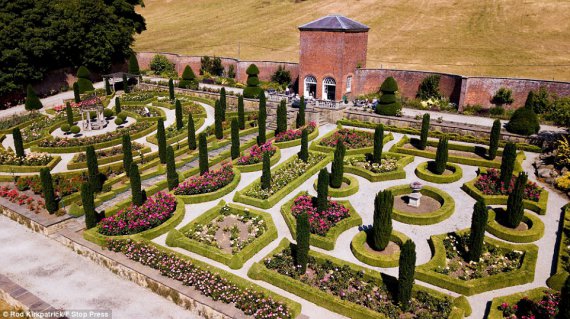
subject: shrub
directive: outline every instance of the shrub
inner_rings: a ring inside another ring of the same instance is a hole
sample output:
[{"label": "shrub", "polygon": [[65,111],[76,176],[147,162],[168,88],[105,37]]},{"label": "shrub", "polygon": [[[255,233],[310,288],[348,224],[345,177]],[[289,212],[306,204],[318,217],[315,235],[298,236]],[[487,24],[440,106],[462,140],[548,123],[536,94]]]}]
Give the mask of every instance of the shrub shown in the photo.
[{"label": "shrub", "polygon": [[520,223],[523,219],[524,215],[524,211],[523,198],[526,185],[527,181],[527,176],[525,172],[521,172],[516,180],[515,185],[513,191],[509,195],[507,202],[506,219],[505,221],[508,227],[512,228],[516,228]]},{"label": "shrub", "polygon": [[94,147],[89,145],[86,149],[86,155],[88,174],[88,179],[91,185],[91,189],[95,192],[101,191],[102,187],[100,182],[98,162]]},{"label": "shrub", "polygon": [[418,147],[419,149],[423,150],[425,149],[427,145],[427,141],[429,133],[430,125],[430,114],[426,112],[423,116],[422,121],[420,137],[420,139]]},{"label": "shrub", "polygon": [[71,125],[70,132],[74,134],[78,134],[80,131],[80,127],[76,125],[73,125],[72,127]]},{"label": "shrub", "polygon": [[130,172],[130,167],[133,163],[132,148],[131,138],[129,134],[123,134],[122,139],[123,162],[123,168],[124,170],[126,175],[129,176]]},{"label": "shrub", "polygon": [[437,149],[436,153],[435,162],[433,166],[432,172],[438,175],[442,175],[445,172],[447,164],[448,158],[448,136],[444,136],[440,138]]},{"label": "shrub", "polygon": [[221,58],[217,57],[210,58],[209,56],[205,56],[201,58],[201,63],[200,74],[204,74],[208,73],[216,76],[220,76],[223,75],[224,68],[221,61]]},{"label": "shrub", "polygon": [[389,243],[392,232],[392,212],[394,199],[391,191],[385,190],[377,193],[374,202],[374,208],[373,223],[369,245],[374,249],[378,251],[384,250]]},{"label": "shrub", "polygon": [[286,101],[282,99],[277,109],[277,126],[275,131],[275,135],[277,135],[280,133],[287,131],[287,110]]},{"label": "shrub", "polygon": [[120,114],[122,110],[121,111],[121,106],[120,99],[121,98],[117,97],[115,99],[115,112],[118,116]]},{"label": "shrub", "polygon": [[77,73],[77,77],[78,79],[76,83],[78,83],[79,92],[80,94],[84,93],[88,91],[93,91],[94,89],[93,85],[90,79],[89,80],[90,74],[89,70],[86,67],[82,66],[78,69]]},{"label": "shrub", "polygon": [[489,113],[493,116],[501,116],[505,114],[505,109],[501,106],[497,106],[489,109]]},{"label": "shrub", "polygon": [[301,146],[300,151],[298,154],[298,158],[304,162],[306,163],[308,160],[309,155],[308,148],[308,133],[306,129],[302,129],[301,142]]},{"label": "shrub", "polygon": [[75,103],[77,103],[81,102],[79,86],[80,85],[76,82],[72,84],[74,95],[74,99]]},{"label": "shrub", "polygon": [[184,125],[183,123],[183,119],[182,108],[180,100],[177,99],[175,103],[175,110],[176,126],[177,130],[178,130],[182,129]]},{"label": "shrub", "polygon": [[84,182],[81,187],[81,194],[82,204],[85,216],[85,221],[86,229],[94,228],[97,224],[97,216],[95,210],[94,199],[94,195],[93,191],[90,186],[89,182]]},{"label": "shrub", "polygon": [[71,127],[70,125],[66,123],[67,124],[62,124],[61,129],[62,131],[67,133],[68,132],[69,132]]},{"label": "shrub", "polygon": [[49,169],[44,167],[40,171],[40,177],[42,188],[42,193],[45,203],[46,210],[51,214],[55,213],[58,209],[58,205],[57,203],[53,185],[52,177]]},{"label": "shrub", "polygon": [[20,129],[17,127],[12,130],[13,139],[14,143],[15,153],[17,157],[25,157],[25,153],[24,148],[22,135]]},{"label": "shrub", "polygon": [[552,111],[545,114],[545,119],[553,121],[557,124],[565,126],[570,128],[570,97],[562,97],[554,100],[552,106]]},{"label": "shrub", "polygon": [[127,114],[125,112],[121,112],[117,114],[117,117],[122,119],[123,121],[123,123],[126,119],[127,118]]},{"label": "shrub", "polygon": [[116,119],[115,117],[114,123],[119,126],[120,124],[121,126],[124,122],[124,121],[121,117],[117,117]]},{"label": "shrub", "polygon": [[328,196],[329,178],[329,174],[326,168],[322,168],[318,174],[317,195],[317,212],[323,212],[327,210],[328,204]]},{"label": "shrub", "polygon": [[485,203],[482,199],[478,201],[474,206],[471,224],[471,228],[469,240],[469,257],[470,261],[478,262],[480,258],[483,250],[484,238],[488,217],[488,211]]},{"label": "shrub", "polygon": [[291,81],[291,76],[290,71],[285,68],[284,66],[280,65],[272,75],[271,77],[271,81],[279,83],[281,85],[286,85],[290,83]]},{"label": "shrub", "polygon": [[241,130],[245,129],[245,114],[243,97],[244,96],[240,95],[238,97],[238,103],[237,107],[238,113],[238,121],[239,129]]},{"label": "shrub", "polygon": [[66,110],[66,117],[67,123],[70,126],[74,125],[73,112],[71,106],[72,105],[68,102],[66,102],[66,107],[65,112]]},{"label": "shrub", "polygon": [[186,65],[182,74],[181,80],[179,82],[179,87],[182,88],[190,88],[192,84],[192,82],[196,80],[196,77],[192,69],[189,65]]},{"label": "shrub", "polygon": [[553,102],[546,87],[541,86],[538,91],[529,91],[527,98],[525,102],[525,107],[531,109],[538,114],[542,114],[549,113],[553,111]]},{"label": "shrub", "polygon": [[105,108],[103,112],[104,117],[108,118],[113,116],[114,114],[113,110]]},{"label": "shrub", "polygon": [[377,114],[392,116],[395,116],[399,114],[401,109],[401,103],[397,99],[395,93],[398,89],[397,83],[393,77],[388,77],[382,84],[380,88],[382,95],[379,100],[378,105],[375,110]]},{"label": "shrub", "polygon": [[299,110],[297,114],[296,121],[296,128],[299,128],[304,126],[306,122],[305,115],[305,105],[304,96],[301,96],[300,101]]},{"label": "shrub", "polygon": [[239,132],[238,121],[235,117],[231,122],[231,158],[234,159],[238,158],[240,155],[240,141]]},{"label": "shrub", "polygon": [[220,91],[220,102],[222,121],[224,121],[226,120],[225,115],[227,107],[226,92],[225,88],[223,86]]},{"label": "shrub", "polygon": [[168,82],[169,92],[169,98],[172,102],[175,98],[174,85],[172,77],[171,79],[170,77]]},{"label": "shrub", "polygon": [[223,137],[223,124],[222,113],[223,111],[219,100],[216,100],[215,105],[215,114],[214,118],[215,130],[215,135],[217,139],[222,139]]},{"label": "shrub", "polygon": [[232,64],[231,63],[228,67],[227,76],[229,78],[234,79],[236,75],[235,66]]},{"label": "shrub", "polygon": [[150,63],[150,69],[156,74],[166,73],[170,73],[174,71],[174,66],[164,55],[156,54],[152,59]]},{"label": "shrub", "polygon": [[566,319],[570,318],[570,277],[567,277],[561,290],[560,302],[558,306],[558,316],[562,319]]},{"label": "shrub", "polygon": [[434,75],[430,75],[423,79],[419,86],[418,91],[416,97],[423,100],[427,100],[431,98],[437,99],[441,99],[441,94],[439,90],[440,75]]},{"label": "shrub", "polygon": [[262,171],[261,182],[260,182],[262,190],[268,190],[271,186],[271,171],[270,156],[268,152],[263,153],[263,162]]},{"label": "shrub", "polygon": [[263,92],[259,94],[259,101],[258,124],[258,134],[257,141],[258,147],[266,142],[266,120],[267,116],[266,109],[266,102],[264,93]]},{"label": "shrub", "polygon": [[376,163],[381,164],[381,160],[383,145],[384,133],[384,129],[382,124],[375,126],[374,141],[373,158],[373,162]]},{"label": "shrub", "polygon": [[128,73],[138,75],[140,75],[140,69],[138,61],[135,53],[134,53],[130,55],[129,60],[128,69]]},{"label": "shrub", "polygon": [[[244,97],[249,98],[254,98],[259,96],[263,94],[263,90],[259,87],[259,80],[258,78],[259,70],[255,64],[252,64],[247,68],[246,73],[248,74],[247,85],[243,92]],[[265,142],[264,140],[263,143]]]},{"label": "shrub", "polygon": [[40,110],[43,106],[35,91],[33,89],[31,85],[27,85],[27,90],[25,102],[25,109],[29,111]]},{"label": "shrub", "polygon": [[131,190],[132,197],[132,201],[133,205],[137,206],[141,206],[142,205],[144,201],[143,196],[141,185],[141,180],[138,165],[134,163],[130,165],[130,172],[129,174]]},{"label": "shrub", "polygon": [[130,93],[130,91],[127,75],[125,74],[123,74],[122,79],[123,85],[123,89],[125,93]]},{"label": "shrub", "polygon": [[511,104],[514,102],[514,98],[512,96],[512,90],[504,87],[501,87],[494,95],[491,100],[492,103],[501,106],[505,104]]},{"label": "shrub", "polygon": [[513,174],[516,158],[516,144],[512,143],[513,142],[508,142],[505,146],[503,150],[502,159],[500,170],[500,181],[505,185],[509,185]]},{"label": "shrub", "polygon": [[190,150],[195,150],[197,146],[196,145],[196,135],[195,127],[192,114],[190,112],[188,119],[188,130],[187,132],[188,146]]},{"label": "shrub", "polygon": [[108,78],[106,78],[104,79],[105,89],[106,95],[108,96],[112,94],[112,92]]},{"label": "shrub", "polygon": [[498,119],[493,122],[493,124],[490,135],[489,148],[488,154],[489,160],[495,160],[500,141],[501,126],[501,122]]},{"label": "shrub", "polygon": [[330,183],[330,187],[337,188],[341,188],[343,180],[344,166],[344,160],[346,149],[342,140],[339,140],[336,147],[332,164],[331,169]]},{"label": "shrub", "polygon": [[202,175],[209,171],[208,155],[207,144],[207,139],[205,133],[200,133],[199,136],[199,163],[200,175]]},{"label": "shrub", "polygon": [[175,160],[174,151],[171,145],[168,145],[167,149],[166,150],[167,159],[166,163],[167,169],[167,179],[168,187],[169,191],[170,191],[177,187],[179,183],[179,177],[177,172],[176,171]]},{"label": "shrub", "polygon": [[407,240],[402,246],[399,262],[398,283],[398,301],[402,309],[406,310],[409,308],[409,304],[411,297],[415,274],[416,253],[415,248],[415,243],[411,240]]},{"label": "shrub", "polygon": [[526,135],[526,136],[538,133],[540,126],[538,118],[536,114],[533,109],[525,106],[516,110],[515,111],[506,125],[506,130],[510,132],[515,134]]},{"label": "shrub", "polygon": [[160,161],[163,164],[167,163],[166,162],[166,135],[165,131],[164,122],[162,118],[161,117],[158,121],[157,128],[157,132],[156,136],[158,143],[158,150]]},{"label": "shrub", "polygon": [[309,258],[309,254],[310,244],[309,245],[310,237],[310,226],[308,217],[308,213],[303,213],[297,216],[296,225],[296,240],[297,244],[296,249],[296,264],[299,268],[299,272],[302,274],[306,273],[307,263]]}]

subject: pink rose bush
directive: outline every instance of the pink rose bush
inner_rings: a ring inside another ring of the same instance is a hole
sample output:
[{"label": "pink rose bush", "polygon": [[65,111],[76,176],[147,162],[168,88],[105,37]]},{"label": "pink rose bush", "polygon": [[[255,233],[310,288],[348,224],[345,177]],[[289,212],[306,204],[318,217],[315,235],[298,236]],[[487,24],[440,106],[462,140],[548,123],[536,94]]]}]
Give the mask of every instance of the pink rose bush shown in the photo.
[{"label": "pink rose bush", "polygon": [[[480,174],[475,183],[475,187],[486,195],[509,195],[512,191],[514,187],[516,179],[516,176],[513,175],[509,184],[510,185],[504,185],[504,183],[500,181],[500,171],[496,169],[490,169],[485,173]],[[524,199],[535,201],[539,201],[540,197],[541,188],[537,184],[533,182],[527,182],[524,193]]]},{"label": "pink rose bush", "polygon": [[7,186],[0,186],[0,197],[5,198],[11,202],[16,204],[20,206],[23,206],[33,212],[38,213],[45,210],[45,205],[44,201],[40,199],[36,199],[24,193],[20,192],[16,189],[13,189]]},{"label": "pink rose bush", "polygon": [[233,180],[235,175],[231,163],[225,163],[220,169],[208,172],[203,175],[193,176],[174,189],[174,195],[191,195],[208,193],[213,192],[229,184]]},{"label": "pink rose bush", "polygon": [[347,129],[343,128],[338,130],[332,135],[322,139],[319,143],[320,145],[330,147],[336,147],[337,142],[340,138],[347,149],[355,149],[369,147],[373,146],[373,132],[362,131],[351,129]]},{"label": "pink rose bush", "polygon": [[270,157],[274,155],[276,151],[276,148],[272,146],[272,142],[269,141],[259,146],[256,144],[249,149],[249,154],[238,158],[237,163],[239,165],[250,165],[258,163],[262,161],[264,153],[268,152]]},{"label": "pink rose bush", "polygon": [[[284,132],[279,133],[275,138],[275,142],[280,142],[289,141],[297,139],[300,139],[302,135],[302,130],[300,129],[292,129]],[[305,129],[307,130],[308,134],[312,133],[316,128],[316,123],[314,122],[309,122]]]},{"label": "pink rose bush", "polygon": [[105,218],[100,222],[98,230],[101,234],[108,236],[128,235],[135,234],[159,226],[171,217],[175,212],[177,204],[175,196],[164,192],[160,192],[147,200],[142,206],[135,206],[131,204],[129,207],[121,210],[115,215]]},{"label": "pink rose bush", "polygon": [[520,300],[515,304],[511,304],[504,302],[497,308],[502,311],[503,318],[516,319],[553,319],[557,317],[558,309],[558,305],[560,301],[560,293],[553,293],[549,291],[545,291],[542,299],[535,301],[525,297]]},{"label": "pink rose bush", "polygon": [[307,213],[309,218],[310,228],[311,233],[316,234],[321,236],[325,236],[329,229],[335,226],[339,222],[344,219],[350,217],[349,209],[335,201],[329,201],[327,210],[319,213],[313,203],[313,197],[308,195],[301,195],[295,199],[292,208],[292,214],[296,217],[303,213]]}]

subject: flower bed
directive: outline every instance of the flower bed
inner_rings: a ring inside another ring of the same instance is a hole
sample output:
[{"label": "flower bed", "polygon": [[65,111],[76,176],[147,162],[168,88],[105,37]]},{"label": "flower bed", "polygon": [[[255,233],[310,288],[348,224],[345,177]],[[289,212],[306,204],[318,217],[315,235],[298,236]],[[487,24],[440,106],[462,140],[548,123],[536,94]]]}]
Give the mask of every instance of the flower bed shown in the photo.
[{"label": "flower bed", "polygon": [[550,318],[556,318],[556,314],[558,310],[558,305],[560,301],[560,293],[543,287],[507,296],[496,297],[492,301],[488,318],[491,319],[501,319],[505,318],[514,319],[530,319],[539,318],[543,319]]},{"label": "flower bed", "polygon": [[[88,180],[86,175],[67,175],[53,174],[52,179],[54,186],[54,191],[56,196],[63,197],[74,193],[79,192],[82,183]],[[16,182],[16,186],[21,192],[28,189],[32,190],[36,194],[42,194],[42,188],[40,179],[37,175],[32,177],[19,177]]]},{"label": "flower bed", "polygon": [[[372,164],[366,160],[366,156],[360,155],[346,156],[344,162],[344,169],[345,173],[351,173],[365,178],[371,182],[387,181],[388,180],[401,179],[406,177],[406,173],[403,168],[414,161],[414,157],[406,155],[394,153],[384,152],[382,162],[380,165],[376,164]],[[395,165],[395,169],[391,168]]]},{"label": "flower bed", "polygon": [[372,173],[383,173],[392,172],[398,169],[398,161],[395,157],[387,156],[383,158],[380,164],[368,161],[364,155],[358,155],[356,156],[346,157],[344,160],[344,165],[359,167],[371,172]]},{"label": "flower bed", "polygon": [[294,302],[292,309],[287,299],[277,297],[261,288],[243,280],[237,280],[236,276],[213,269],[210,265],[204,264],[160,248],[149,242],[137,242],[130,240],[113,240],[108,242],[109,250],[122,253],[128,258],[160,271],[161,275],[180,281],[186,286],[190,286],[203,295],[227,304],[232,304],[247,315],[257,318],[294,318],[300,311],[300,306]]},{"label": "flower bed", "polygon": [[248,154],[240,157],[237,160],[237,165],[249,165],[256,164],[262,162],[263,156],[267,152],[271,158],[276,152],[276,148],[272,145],[272,141],[269,141],[259,146],[256,144],[251,147]]},{"label": "flower bed", "polygon": [[153,107],[149,107],[142,105],[121,105],[121,110],[124,111],[136,114],[137,115],[143,117],[147,117],[146,109],[150,112],[150,117],[159,117],[163,115],[159,110]]},{"label": "flower bed", "polygon": [[[95,151],[97,159],[103,159],[105,158],[123,154],[123,149],[121,145],[110,148]],[[77,163],[87,161],[86,153],[82,152],[76,155],[71,161]],[[131,147],[132,151],[135,152],[141,150],[145,147],[144,145],[136,142],[132,142]]]},{"label": "flower bed", "polygon": [[46,117],[38,112],[29,112],[27,113],[15,114],[11,116],[0,119],[0,130],[6,133],[11,133],[11,129],[12,129],[25,123],[37,120],[40,118]]},{"label": "flower bed", "polygon": [[172,195],[160,192],[146,200],[142,206],[135,206],[131,204],[128,208],[121,210],[115,215],[105,218],[99,223],[98,232],[107,236],[130,235],[138,233],[156,227],[160,225],[170,218],[176,209],[176,198]]},{"label": "flower bed", "polygon": [[331,135],[321,139],[318,144],[322,146],[331,147],[335,148],[339,139],[342,140],[347,150],[361,148],[369,147],[373,146],[374,140],[374,133],[372,132],[358,130],[352,129],[343,128],[336,131]]},{"label": "flower bed", "polygon": [[120,97],[121,102],[143,102],[153,98],[155,94],[151,92],[146,91],[142,91],[140,92],[124,94]]},{"label": "flower bed", "polygon": [[[275,138],[275,142],[277,143],[295,140],[301,138],[302,136],[302,129],[291,129],[284,132],[279,133]],[[304,128],[306,129],[308,134],[312,133],[316,128],[316,123],[314,122],[309,122],[309,124]]]},{"label": "flower bed", "polygon": [[181,184],[173,191],[175,195],[192,195],[210,193],[222,188],[232,182],[235,175],[231,163],[226,163],[219,169],[214,171],[210,171],[202,175],[193,176]]},{"label": "flower bed", "polygon": [[26,207],[29,210],[37,214],[45,211],[45,201],[41,199],[36,199],[33,197],[19,191],[8,186],[0,186],[0,197],[8,199],[9,201],[18,205]]},{"label": "flower bed", "polygon": [[302,195],[295,198],[293,206],[291,208],[292,213],[295,218],[304,213],[308,214],[311,233],[321,236],[325,236],[327,232],[339,222],[344,219],[350,217],[349,209],[336,201],[329,201],[328,204],[327,210],[322,212],[318,212],[313,202],[315,198],[309,195]]},{"label": "flower bed", "polygon": [[47,118],[43,120],[39,121],[35,121],[21,129],[22,138],[24,143],[28,144],[38,140],[45,137],[49,134],[48,128],[52,127],[58,123],[65,123],[65,118],[61,116],[57,116],[52,118]]},{"label": "flower bed", "polygon": [[[509,195],[514,188],[515,182],[517,177],[513,175],[509,184],[510,185],[505,185],[500,179],[500,171],[496,169],[490,169],[485,172],[483,172],[479,175],[474,184],[476,188],[486,195]],[[542,189],[535,182],[527,182],[524,192],[523,198],[529,200],[539,202]]]},{"label": "flower bed", "polygon": [[46,165],[52,161],[53,157],[46,153],[41,153],[29,152],[23,157],[18,157],[15,153],[6,150],[0,149],[0,165],[5,165],[28,166],[41,166]]}]

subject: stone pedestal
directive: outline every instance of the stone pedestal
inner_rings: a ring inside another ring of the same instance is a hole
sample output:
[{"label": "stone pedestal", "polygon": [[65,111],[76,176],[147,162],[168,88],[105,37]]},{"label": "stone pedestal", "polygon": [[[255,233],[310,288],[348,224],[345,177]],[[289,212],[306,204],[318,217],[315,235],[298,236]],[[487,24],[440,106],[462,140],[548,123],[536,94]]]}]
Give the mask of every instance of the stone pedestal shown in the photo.
[{"label": "stone pedestal", "polygon": [[408,204],[409,206],[418,207],[420,206],[420,200],[422,196],[422,194],[418,192],[416,194],[415,192],[408,195]]}]

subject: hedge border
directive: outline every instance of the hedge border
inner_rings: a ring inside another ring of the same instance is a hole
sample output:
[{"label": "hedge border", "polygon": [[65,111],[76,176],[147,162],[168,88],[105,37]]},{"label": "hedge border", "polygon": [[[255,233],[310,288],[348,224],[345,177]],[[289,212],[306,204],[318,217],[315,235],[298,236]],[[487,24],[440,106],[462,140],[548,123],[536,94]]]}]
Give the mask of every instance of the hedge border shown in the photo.
[{"label": "hedge border", "polygon": [[489,233],[503,240],[515,243],[530,243],[538,240],[543,237],[545,228],[544,223],[534,214],[524,212],[523,221],[528,225],[530,222],[531,226],[527,231],[518,231],[499,224],[496,219],[497,213],[494,209],[489,209],[488,218],[486,229]]},{"label": "hedge border", "polygon": [[547,283],[548,287],[552,288],[560,291],[566,279],[570,274],[565,270],[564,266],[565,260],[569,262],[570,257],[566,248],[565,242],[567,241],[568,235],[568,229],[570,229],[570,205],[567,204],[563,209],[561,220],[560,235],[560,242],[557,246],[556,257],[555,257],[557,261],[556,266],[556,273],[549,278],[548,277]]},{"label": "hedge border", "polygon": [[[362,262],[371,266],[386,268],[395,267],[399,266],[400,251],[397,252],[390,255],[381,255],[372,253],[366,250],[364,247],[368,235],[366,230],[362,230],[352,238],[350,247],[355,258]],[[410,238],[400,232],[393,230],[389,240],[400,246]]]},{"label": "hedge border", "polygon": [[[317,287],[311,286],[267,268],[261,262],[256,262],[250,268],[247,275],[254,280],[261,280],[318,305],[329,310],[354,319],[367,319],[371,318],[386,319],[386,316],[363,306],[353,303],[322,291]],[[362,273],[365,280],[372,280],[379,284],[386,280],[390,280],[395,281],[396,279],[364,267],[345,261],[312,250],[308,253],[320,262],[329,261],[341,267],[346,265],[355,271]],[[465,310],[457,307],[454,298],[441,292],[416,284],[414,284],[413,290],[426,292],[437,298],[448,298],[452,301],[454,305],[450,314],[449,318],[459,319],[464,317]],[[290,243],[285,237],[275,249],[268,254],[265,258],[269,258],[285,249]]]},{"label": "hedge border", "polygon": [[[476,178],[468,182],[464,183],[461,189],[476,200],[484,200],[487,205],[507,205],[508,195],[486,195],[476,188],[474,184],[477,180],[478,176]],[[547,210],[548,195],[549,193],[543,188],[540,194],[540,198],[538,202],[536,202],[529,200],[523,200],[524,208],[532,211],[540,215],[545,215]]]},{"label": "hedge border", "polygon": [[374,173],[362,168],[356,166],[348,165],[344,164],[344,172],[352,174],[357,175],[366,179],[371,182],[375,182],[386,181],[391,180],[402,179],[406,178],[406,173],[404,169],[406,166],[414,161],[414,156],[396,153],[388,152],[383,152],[382,158],[386,158],[388,156],[398,158],[397,163],[398,168],[394,171],[382,173]]},{"label": "hedge border", "polygon": [[[242,165],[238,165],[237,160],[238,162],[238,158],[232,161],[232,162],[235,168],[237,168],[241,173],[253,172],[257,171],[262,170],[263,164],[263,162],[255,163],[256,164]],[[281,153],[280,149],[276,146],[276,151],[274,155],[270,157],[270,166],[272,166],[279,162],[281,158]]]},{"label": "hedge border", "polygon": [[[97,158],[99,165],[111,164],[123,160],[124,154],[121,153],[116,155],[110,156],[103,158]],[[87,169],[87,162],[75,162],[79,154],[75,154],[72,159],[67,165],[67,170]],[[139,152],[142,154],[147,154],[151,152],[151,148],[149,146],[145,146],[141,149],[133,152],[134,153],[136,152],[137,154],[133,154],[133,158],[134,157],[138,156]]]},{"label": "hedge border", "polygon": [[15,173],[28,173],[39,172],[42,168],[46,168],[46,167],[50,170],[51,170],[61,161],[61,157],[59,156],[52,156],[52,159],[46,165],[38,166],[15,165],[0,165],[0,172]]},{"label": "hedge border", "polygon": [[[40,117],[30,120],[26,121],[8,128],[6,129],[2,129],[0,130],[0,134],[11,134],[12,132],[15,128],[19,128],[21,129],[27,126],[31,125],[31,124],[39,119],[43,118],[47,118],[47,116],[40,114]],[[8,117],[12,117],[16,114],[8,116]]]},{"label": "hedge border", "polygon": [[[264,209],[268,209],[274,206],[278,202],[298,187],[324,167],[332,160],[332,155],[328,155],[318,152],[312,152],[326,155],[321,161],[317,163],[300,176],[296,178],[286,186],[275,193],[267,199],[260,199],[247,196],[245,193],[256,184],[260,183],[260,179],[257,179],[252,183],[241,190],[236,192],[234,196],[233,201],[242,203]],[[277,170],[298,158],[294,155],[277,166],[272,169]]]},{"label": "hedge border", "polygon": [[[357,193],[359,189],[359,182],[353,175],[343,174],[343,181],[349,186],[344,188],[334,188],[329,185],[328,190],[328,196],[337,198],[342,197],[347,197]],[[314,190],[317,190],[318,179],[316,179],[313,184]]]},{"label": "hedge border", "polygon": [[531,300],[537,301],[541,299],[545,291],[552,291],[546,287],[540,287],[529,290],[512,294],[505,296],[501,296],[493,298],[491,303],[489,312],[486,318],[489,319],[504,319],[502,311],[498,309],[502,303],[506,302],[510,305],[516,304],[525,297],[527,297]]},{"label": "hedge border", "polygon": [[[300,138],[292,140],[280,142],[276,142],[274,141],[273,145],[278,147],[281,149],[289,148],[301,145],[301,138]],[[319,133],[318,127],[316,127],[314,131],[309,134],[308,135],[308,141],[311,141],[318,137]]]},{"label": "hedge border", "polygon": [[232,169],[235,175],[232,181],[227,185],[213,192],[191,195],[175,195],[178,197],[186,204],[193,204],[207,202],[215,200],[220,198],[228,194],[234,190],[238,185],[241,179],[241,175],[239,171],[233,167]]},{"label": "hedge border", "polygon": [[[442,190],[425,184],[420,191],[423,195],[431,197],[440,202],[442,206],[434,212],[418,214],[404,212],[393,208],[392,218],[403,223],[415,225],[432,225],[443,221],[450,217],[454,213],[455,207],[455,201],[451,196]],[[400,185],[387,188],[395,196],[412,193],[412,190],[409,185]]]},{"label": "hedge border", "polygon": [[446,175],[438,175],[430,171],[428,168],[429,163],[434,161],[429,161],[427,162],[423,162],[418,165],[415,170],[415,174],[422,180],[434,183],[442,184],[455,182],[459,180],[463,177],[463,172],[462,168],[458,165],[451,163],[446,163],[446,169],[452,172],[452,174]]},{"label": "hedge border", "polygon": [[[331,136],[335,134],[340,129],[336,129],[331,131],[326,134],[318,139],[312,142],[309,149],[314,151],[318,151],[324,153],[333,153],[336,149],[333,147],[323,146],[319,144],[322,140]],[[372,153],[374,149],[374,145],[362,148],[350,149],[347,148],[345,155],[352,155],[361,154]],[[391,133],[384,136],[383,143],[384,145],[394,139],[394,137]],[[367,131],[354,129],[357,131],[373,134],[375,133]]]},{"label": "hedge border", "polygon": [[[336,241],[341,234],[351,228],[362,224],[362,219],[348,200],[336,201],[349,209],[350,215],[348,218],[342,220],[329,230],[325,236],[321,236],[310,233],[310,245],[327,250],[333,250],[335,246]],[[291,211],[295,199],[302,195],[308,195],[308,192],[300,192],[281,207],[280,211],[290,231],[292,238],[296,240],[296,220]]]},{"label": "hedge border", "polygon": [[[416,268],[416,279],[458,293],[468,296],[493,290],[530,283],[534,280],[535,267],[538,255],[538,247],[533,244],[521,244],[515,245],[488,237],[485,237],[485,242],[501,248],[522,251],[524,252],[523,261],[520,268],[511,272],[498,274],[492,276],[465,281],[460,279],[455,279],[443,274],[437,273],[432,270],[438,267],[445,267],[446,257],[445,249],[443,241],[447,234],[432,235],[429,241],[433,256],[431,260],[424,264]],[[469,229],[454,232],[460,235],[469,231]]]},{"label": "hedge border", "polygon": [[220,216],[220,209],[227,203],[221,200],[216,206],[202,214],[178,230],[172,229],[168,234],[166,241],[167,246],[178,247],[198,254],[226,265],[232,269],[239,269],[243,267],[244,263],[278,237],[277,231],[270,214],[257,210],[250,209],[239,205],[231,204],[227,205],[233,209],[238,210],[242,214],[246,211],[257,217],[261,217],[265,222],[267,226],[267,230],[259,237],[245,247],[239,252],[235,254],[227,253],[216,247],[199,242],[184,236],[184,232],[188,231],[198,224],[206,224]]}]

